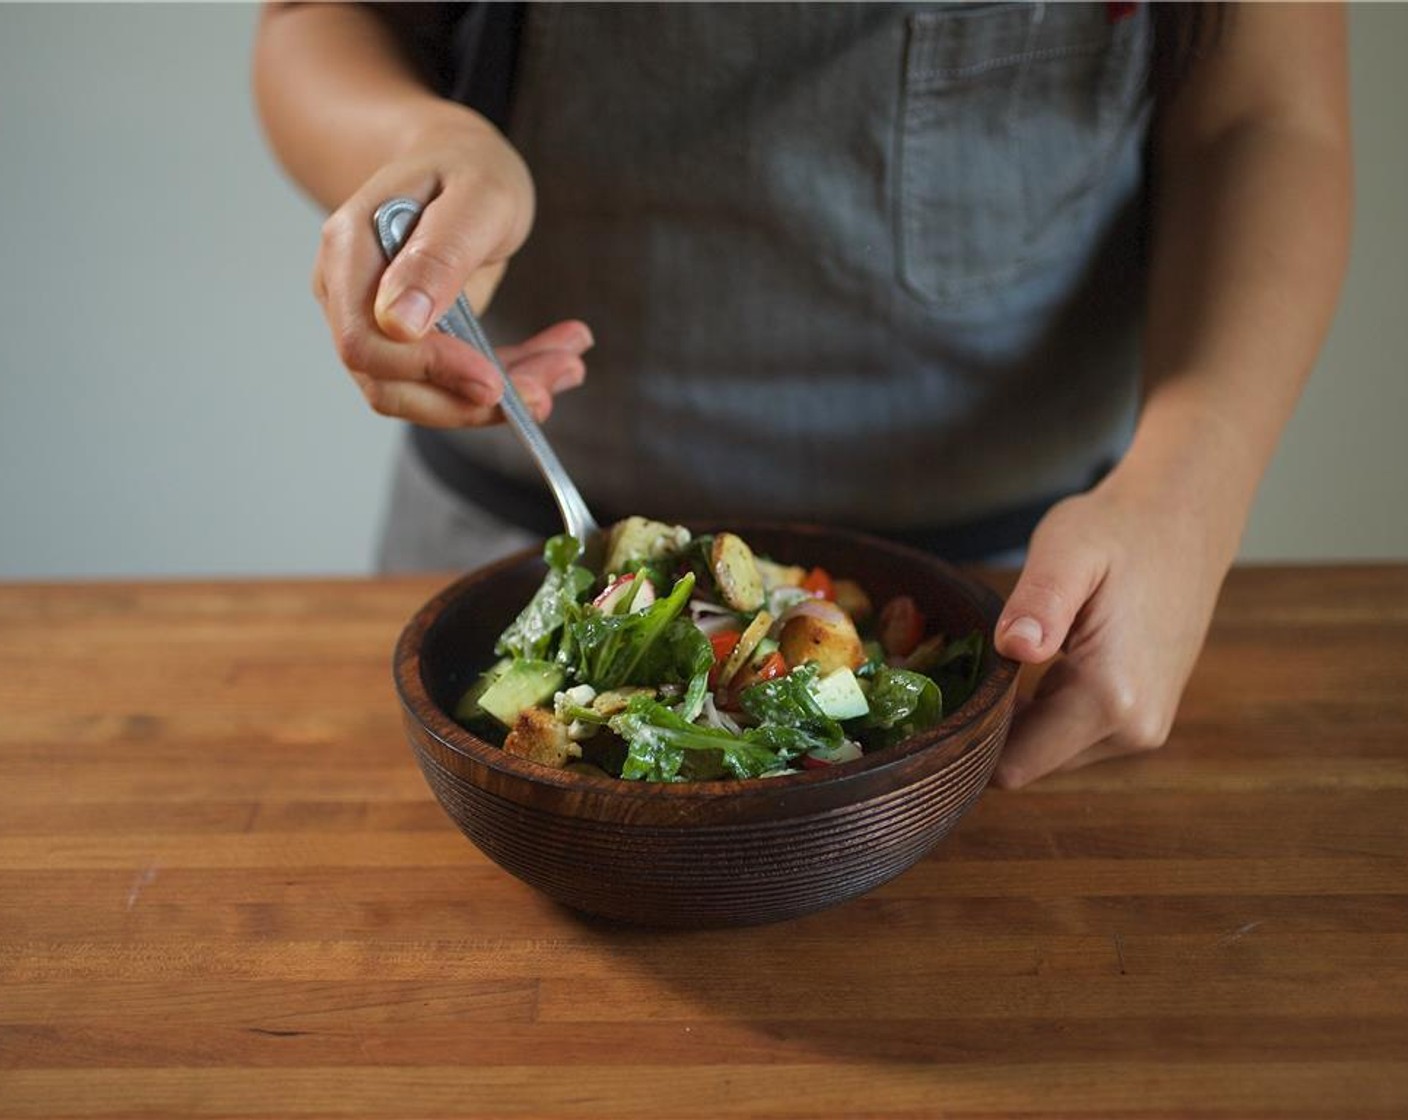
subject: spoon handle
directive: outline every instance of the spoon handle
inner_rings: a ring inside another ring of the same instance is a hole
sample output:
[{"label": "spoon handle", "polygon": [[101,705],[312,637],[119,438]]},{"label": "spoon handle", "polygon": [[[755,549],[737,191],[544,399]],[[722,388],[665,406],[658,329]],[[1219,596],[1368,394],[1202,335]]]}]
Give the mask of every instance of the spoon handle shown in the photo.
[{"label": "spoon handle", "polygon": [[[436,323],[437,329],[471,345],[494,364],[503,381],[502,409],[508,422],[535,461],[548,484],[561,514],[566,529],[585,549],[599,536],[600,529],[577,488],[546,438],[541,428],[523,402],[462,292],[453,305]],[[397,197],[382,203],[374,213],[374,223],[383,250],[389,262],[399,252],[420,214],[420,205],[410,198]]]}]

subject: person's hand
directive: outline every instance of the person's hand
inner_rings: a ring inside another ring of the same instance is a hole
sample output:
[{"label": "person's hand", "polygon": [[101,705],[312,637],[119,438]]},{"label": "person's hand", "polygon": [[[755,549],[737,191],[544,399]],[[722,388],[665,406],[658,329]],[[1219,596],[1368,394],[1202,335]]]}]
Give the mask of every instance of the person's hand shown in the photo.
[{"label": "person's hand", "polygon": [[[431,427],[481,426],[500,420],[501,379],[492,364],[469,345],[437,331],[433,326],[464,290],[477,312],[485,308],[511,256],[524,242],[532,225],[534,200],[531,178],[520,157],[496,130],[486,125],[448,116],[418,130],[399,157],[380,169],[325,221],[312,284],[331,329],[338,355],[374,411]],[[582,355],[592,344],[590,330],[580,322],[566,320],[499,354],[525,403],[539,420],[546,419],[555,393],[580,385],[585,373]],[[422,215],[396,259],[388,265],[373,229],[373,213],[381,201],[407,195],[422,204]]]},{"label": "person's hand", "polygon": [[1197,498],[1165,486],[1140,489],[1113,475],[1092,492],[1065,500],[1047,514],[1032,537],[1026,564],[996,626],[996,647],[1004,655],[1031,665],[1051,661],[1031,702],[1019,711],[993,779],[998,786],[1015,789],[1055,770],[1071,769],[1109,757],[1159,748],[1167,739],[1182,691],[1202,646],[1220,587],[1237,545],[1207,517]]}]

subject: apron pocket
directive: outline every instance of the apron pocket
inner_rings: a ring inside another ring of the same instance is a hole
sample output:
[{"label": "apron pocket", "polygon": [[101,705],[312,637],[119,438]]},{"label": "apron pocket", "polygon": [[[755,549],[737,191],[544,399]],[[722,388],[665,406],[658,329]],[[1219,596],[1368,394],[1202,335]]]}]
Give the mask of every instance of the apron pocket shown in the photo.
[{"label": "apron pocket", "polygon": [[1111,24],[1102,5],[995,4],[915,13],[908,18],[900,125],[897,254],[901,283],[925,302],[943,306],[981,295],[1018,279],[1044,260],[1086,248],[1080,223],[1127,127],[1136,124],[1143,99],[1147,48],[1145,13]]}]

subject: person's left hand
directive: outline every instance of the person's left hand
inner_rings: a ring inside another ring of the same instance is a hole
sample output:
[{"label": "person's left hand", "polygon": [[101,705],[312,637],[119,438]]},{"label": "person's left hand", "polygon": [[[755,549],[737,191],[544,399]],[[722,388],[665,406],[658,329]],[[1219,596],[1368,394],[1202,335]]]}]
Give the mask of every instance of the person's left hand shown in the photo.
[{"label": "person's left hand", "polygon": [[996,647],[1001,654],[1030,665],[1052,661],[1029,704],[1020,710],[992,781],[1000,787],[1017,788],[1056,770],[1071,769],[1109,757],[1157,748],[1166,741],[1184,687],[1203,644],[1221,584],[1238,543],[1208,517],[1199,495],[1130,485],[1115,472],[1093,491],[1062,501],[1039,523],[1030,543],[1028,560],[996,626]]}]

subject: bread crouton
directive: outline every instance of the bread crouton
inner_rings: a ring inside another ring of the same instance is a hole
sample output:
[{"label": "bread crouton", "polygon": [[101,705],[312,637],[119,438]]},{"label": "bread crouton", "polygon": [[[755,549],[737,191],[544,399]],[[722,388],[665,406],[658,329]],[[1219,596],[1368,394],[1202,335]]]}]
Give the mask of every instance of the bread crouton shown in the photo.
[{"label": "bread crouton", "polygon": [[581,757],[581,747],[569,738],[567,726],[560,722],[548,711],[537,708],[527,708],[520,712],[504,743],[503,749],[508,753],[554,768],[564,768],[569,761]]},{"label": "bread crouton", "polygon": [[789,666],[795,667],[809,661],[818,662],[822,676],[844,667],[854,669],[865,663],[865,654],[862,642],[850,617],[838,608],[832,616],[824,618],[808,614],[799,614],[786,621],[779,635],[780,651]]}]

